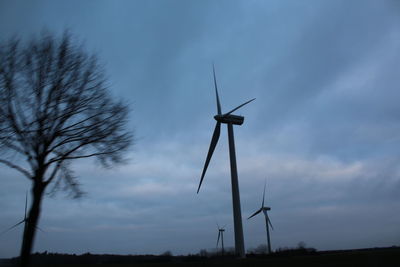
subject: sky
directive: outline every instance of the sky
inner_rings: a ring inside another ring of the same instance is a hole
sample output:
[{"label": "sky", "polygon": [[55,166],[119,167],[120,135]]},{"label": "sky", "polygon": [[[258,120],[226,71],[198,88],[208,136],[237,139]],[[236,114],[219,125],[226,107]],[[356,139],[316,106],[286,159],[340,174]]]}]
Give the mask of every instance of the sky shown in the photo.
[{"label": "sky", "polygon": [[[128,164],[105,170],[91,160],[76,161],[71,165],[86,195],[78,200],[72,199],[64,191],[45,198],[43,204],[34,251],[68,253],[160,254],[170,250],[174,255],[197,253],[202,249],[214,250],[218,233],[217,224],[226,225],[225,246],[234,247],[232,206],[227,131],[223,124],[220,139],[199,193],[196,192],[215,122],[213,116],[217,113],[211,64],[215,64],[222,110],[227,111],[252,98],[257,99],[234,113],[246,117],[243,126],[234,126],[245,245],[246,251],[266,242],[265,221],[261,215],[246,220],[261,205],[264,183],[267,182],[266,203],[272,208],[269,213],[274,229],[271,233],[272,248],[296,247],[300,241],[319,250],[344,249],[400,245],[400,86],[400,2],[395,0],[319,1],[315,0],[213,1],[121,1],[22,1],[0,0],[0,43],[16,36],[28,40],[46,30],[59,37],[66,30],[104,65],[112,95],[129,103],[132,110],[128,127],[135,134],[135,144],[127,154]],[[16,171],[0,165],[0,230],[5,229],[23,219],[25,195],[31,184]],[[0,258],[17,256],[21,245],[22,227],[18,227],[0,236]]]}]

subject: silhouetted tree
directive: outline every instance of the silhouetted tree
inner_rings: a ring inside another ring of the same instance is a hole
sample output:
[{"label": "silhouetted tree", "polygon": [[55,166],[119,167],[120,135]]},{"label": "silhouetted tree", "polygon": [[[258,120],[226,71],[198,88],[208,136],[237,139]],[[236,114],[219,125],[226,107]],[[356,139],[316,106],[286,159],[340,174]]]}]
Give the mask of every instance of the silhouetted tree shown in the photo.
[{"label": "silhouetted tree", "polygon": [[71,160],[94,157],[104,166],[122,162],[124,153],[132,142],[132,136],[125,128],[129,108],[121,102],[114,101],[108,93],[105,84],[104,72],[97,62],[96,57],[85,52],[81,46],[72,44],[71,37],[67,32],[60,39],[45,33],[38,39],[33,38],[30,42],[23,42],[14,38],[0,45],[0,151],[0,163],[17,170],[32,182],[31,192],[33,200],[29,211],[21,248],[21,266],[28,265],[40,212],[41,202],[46,189],[52,183],[56,188],[63,183],[78,197],[81,192],[69,164]]},{"label": "silhouetted tree", "polygon": [[202,249],[199,251],[199,255],[202,257],[208,257],[209,255],[208,251],[206,249]]},{"label": "silhouetted tree", "polygon": [[297,246],[297,249],[306,249],[306,243],[304,241],[300,241]]},{"label": "silhouetted tree", "polygon": [[173,255],[171,251],[168,250],[166,251],[165,252],[161,254],[161,256],[168,257],[172,257]]},{"label": "silhouetted tree", "polygon": [[249,253],[258,254],[266,254],[268,250],[267,249],[267,245],[265,244],[261,244],[259,245],[255,248],[249,250]]}]

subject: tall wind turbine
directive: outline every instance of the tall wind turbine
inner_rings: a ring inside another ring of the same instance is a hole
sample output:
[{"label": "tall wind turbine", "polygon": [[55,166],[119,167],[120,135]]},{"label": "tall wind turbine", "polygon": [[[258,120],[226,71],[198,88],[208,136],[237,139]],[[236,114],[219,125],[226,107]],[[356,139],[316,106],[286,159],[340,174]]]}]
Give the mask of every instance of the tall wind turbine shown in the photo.
[{"label": "tall wind turbine", "polygon": [[268,211],[272,209],[271,208],[266,206],[264,206],[265,200],[265,194],[266,184],[265,182],[264,189],[263,198],[261,208],[258,210],[247,219],[249,219],[257,215],[258,214],[262,211],[264,213],[266,225],[267,239],[267,245],[269,255],[271,252],[271,247],[270,236],[269,227],[270,225],[273,231],[273,227],[272,224],[268,215]]},{"label": "tall wind turbine", "polygon": [[24,223],[24,227],[26,227],[28,221],[27,218],[27,194],[29,193],[26,193],[25,206],[24,220],[23,218],[21,221],[7,229],[0,234],[1,235],[7,232],[21,224]]},{"label": "tall wind turbine", "polygon": [[221,251],[223,256],[224,254],[224,243],[223,234],[225,230],[225,226],[221,227],[217,224],[218,230],[218,236],[216,245],[217,251],[218,249],[219,240],[221,239]]},{"label": "tall wind turbine", "polygon": [[233,125],[243,125],[244,117],[231,114],[235,111],[254,100],[255,98],[244,103],[226,113],[222,114],[218,93],[215,71],[214,65],[213,67],[213,72],[215,91],[216,95],[217,109],[218,114],[213,117],[217,121],[211,141],[198,188],[197,194],[199,191],[208,166],[220,136],[221,123],[227,124],[229,145],[231,176],[233,211],[234,222],[235,242],[235,254],[243,258],[245,257],[245,253],[242,222],[239,189],[236,160]]}]

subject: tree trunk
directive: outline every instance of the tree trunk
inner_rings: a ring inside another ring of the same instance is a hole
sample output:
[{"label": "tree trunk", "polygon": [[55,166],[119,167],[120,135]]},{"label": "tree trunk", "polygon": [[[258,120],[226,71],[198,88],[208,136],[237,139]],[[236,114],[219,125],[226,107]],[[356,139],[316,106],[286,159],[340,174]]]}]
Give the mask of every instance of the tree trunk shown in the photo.
[{"label": "tree trunk", "polygon": [[41,182],[37,182],[35,181],[33,186],[32,191],[33,200],[28,215],[27,219],[25,222],[23,240],[21,248],[20,259],[20,266],[25,267],[29,266],[31,253],[33,246],[34,239],[40,214],[41,203],[43,195],[45,188],[45,184]]}]

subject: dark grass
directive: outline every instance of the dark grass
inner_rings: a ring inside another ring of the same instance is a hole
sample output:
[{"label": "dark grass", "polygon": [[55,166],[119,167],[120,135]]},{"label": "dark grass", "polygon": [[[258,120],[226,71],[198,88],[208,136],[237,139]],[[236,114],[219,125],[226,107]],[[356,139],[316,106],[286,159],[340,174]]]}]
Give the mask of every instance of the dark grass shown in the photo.
[{"label": "dark grass", "polygon": [[[97,266],[106,267],[122,267],[135,266],[139,267],[192,266],[197,267],[204,266],[208,267],[221,266],[229,266],[238,267],[245,266],[284,267],[288,266],[327,267],[341,266],[384,267],[396,267],[400,266],[400,247],[393,247],[389,248],[382,248],[336,251],[306,252],[292,251],[281,253],[275,253],[271,255],[248,255],[246,259],[237,259],[230,257],[223,258],[219,257],[181,256],[129,256],[107,255],[96,255],[86,254],[78,256],[68,255],[63,256],[75,257],[75,263],[70,259],[65,261],[59,256],[57,260],[54,255],[60,256],[60,254],[43,255],[40,259],[36,257],[34,267],[44,267],[48,266],[61,267],[93,267]],[[39,260],[45,263],[38,263]]]}]

